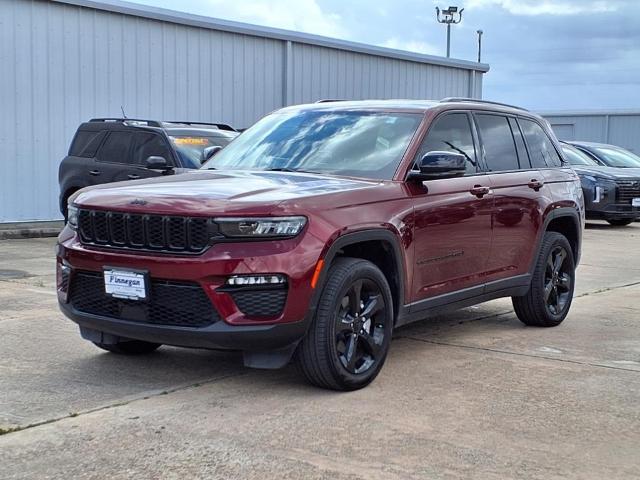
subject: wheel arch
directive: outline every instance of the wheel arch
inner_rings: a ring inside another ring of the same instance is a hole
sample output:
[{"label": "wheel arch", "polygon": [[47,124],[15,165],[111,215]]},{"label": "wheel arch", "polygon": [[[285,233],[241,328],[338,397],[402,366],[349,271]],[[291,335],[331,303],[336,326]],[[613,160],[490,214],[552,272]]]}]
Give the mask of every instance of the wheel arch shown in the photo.
[{"label": "wheel arch", "polygon": [[388,282],[393,296],[394,316],[396,320],[404,305],[404,296],[406,280],[403,255],[398,236],[390,231],[383,229],[370,229],[349,233],[340,236],[332,243],[323,257],[324,263],[314,294],[312,305],[315,310],[331,264],[336,258],[343,257],[361,258],[372,262],[381,270]]},{"label": "wheel arch", "polygon": [[580,217],[574,208],[557,208],[550,213],[545,220],[545,225],[544,232],[553,231],[564,235],[570,243],[573,253],[575,264],[577,265],[580,258],[582,235],[581,222]]}]

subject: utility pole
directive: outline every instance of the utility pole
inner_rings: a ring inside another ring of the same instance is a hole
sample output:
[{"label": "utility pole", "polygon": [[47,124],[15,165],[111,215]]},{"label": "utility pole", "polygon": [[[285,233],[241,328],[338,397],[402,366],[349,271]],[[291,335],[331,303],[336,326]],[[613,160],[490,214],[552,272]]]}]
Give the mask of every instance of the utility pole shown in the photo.
[{"label": "utility pole", "polygon": [[481,30],[477,30],[478,40],[478,63],[481,63],[481,56],[482,44],[482,40],[483,30],[479,29]]},{"label": "utility pole", "polygon": [[[437,21],[442,24],[446,24],[447,28],[447,51],[446,55],[448,59],[450,56],[450,39],[451,25],[460,23],[464,9],[462,7],[459,11],[457,6],[450,6],[448,9],[440,10],[440,8],[436,6],[437,17]],[[457,13],[457,19],[455,18]]]}]

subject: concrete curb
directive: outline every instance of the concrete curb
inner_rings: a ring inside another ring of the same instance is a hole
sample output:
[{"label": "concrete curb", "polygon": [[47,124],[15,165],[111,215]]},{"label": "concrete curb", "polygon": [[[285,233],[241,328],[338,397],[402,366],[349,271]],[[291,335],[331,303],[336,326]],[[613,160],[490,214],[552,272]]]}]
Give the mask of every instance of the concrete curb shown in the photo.
[{"label": "concrete curb", "polygon": [[57,221],[55,222],[42,222],[22,223],[0,224],[0,240],[32,238],[56,237],[65,225],[62,221]]}]

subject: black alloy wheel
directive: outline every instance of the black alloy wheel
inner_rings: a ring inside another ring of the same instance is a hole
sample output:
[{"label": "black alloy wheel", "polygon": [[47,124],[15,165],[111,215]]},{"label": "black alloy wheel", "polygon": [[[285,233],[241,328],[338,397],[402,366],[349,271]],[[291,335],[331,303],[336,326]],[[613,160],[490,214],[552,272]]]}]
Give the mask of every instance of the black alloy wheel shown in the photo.
[{"label": "black alloy wheel", "polygon": [[385,361],[391,340],[394,320],[393,297],[386,277],[376,265],[365,259],[342,257],[333,261],[326,275],[313,321],[306,335],[302,340],[297,351],[297,356],[302,373],[313,385],[334,390],[351,391],[365,387],[378,375]]},{"label": "black alloy wheel", "polygon": [[349,287],[338,308],[335,325],[337,354],[342,365],[350,374],[362,374],[372,368],[380,358],[385,337],[385,325],[387,321],[385,303],[381,290],[376,283],[368,279],[358,279]]},{"label": "black alloy wheel", "polygon": [[545,275],[544,293],[546,305],[549,311],[553,315],[559,315],[563,313],[569,303],[572,294],[573,272],[568,270],[569,264],[569,254],[564,247],[558,245],[553,248],[549,255],[546,266]]},{"label": "black alloy wheel", "polygon": [[511,297],[516,315],[525,325],[543,327],[551,327],[559,325],[566,318],[572,302],[575,285],[575,259],[571,245],[565,236],[558,232],[549,231],[544,234],[528,291],[524,295]]}]

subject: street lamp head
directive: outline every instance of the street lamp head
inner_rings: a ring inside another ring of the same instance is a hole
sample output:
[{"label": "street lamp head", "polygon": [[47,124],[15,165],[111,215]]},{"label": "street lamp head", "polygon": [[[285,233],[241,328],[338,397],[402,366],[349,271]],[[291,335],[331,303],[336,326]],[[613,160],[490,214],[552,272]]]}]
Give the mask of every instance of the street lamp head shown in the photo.
[{"label": "street lamp head", "polygon": [[460,8],[456,6],[450,6],[446,9],[441,9],[436,6],[437,20],[439,23],[450,24],[455,24],[460,23],[462,15],[464,8]]}]

